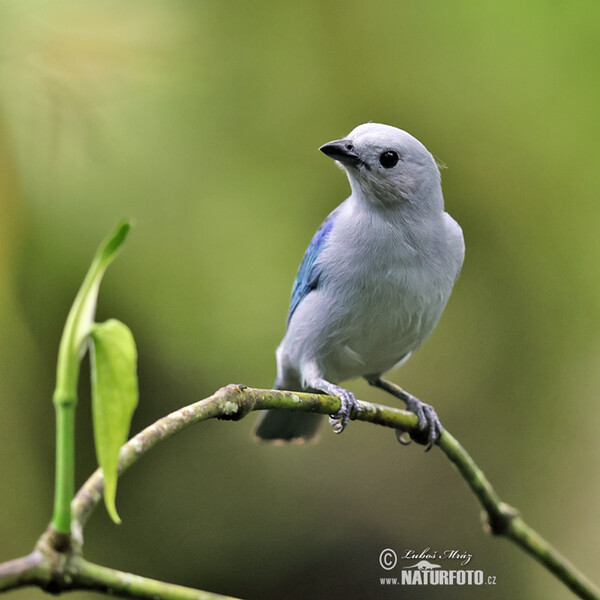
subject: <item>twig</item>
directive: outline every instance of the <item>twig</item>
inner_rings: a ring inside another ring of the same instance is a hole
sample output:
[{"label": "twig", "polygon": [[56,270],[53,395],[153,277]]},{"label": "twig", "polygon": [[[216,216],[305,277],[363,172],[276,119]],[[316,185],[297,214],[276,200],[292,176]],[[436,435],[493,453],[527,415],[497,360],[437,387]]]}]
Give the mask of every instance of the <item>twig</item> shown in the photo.
[{"label": "twig", "polygon": [[70,571],[74,585],[73,589],[93,590],[113,596],[125,598],[154,600],[158,599],[163,600],[235,600],[234,598],[155,580],[108,568],[86,561],[81,557],[77,557],[72,561]]},{"label": "twig", "polygon": [[490,530],[496,535],[503,535],[514,542],[543,565],[578,596],[587,600],[599,600],[600,590],[550,544],[523,520],[516,509],[501,501],[494,489],[471,457],[451,434],[444,430],[438,445],[455,465],[484,508]]},{"label": "twig", "polygon": [[[208,398],[174,412],[159,420],[136,435],[121,448],[118,469],[119,475],[158,443],[190,425],[212,418],[239,420],[252,410],[279,409],[310,411],[325,414],[335,414],[341,406],[338,398],[317,394],[255,389],[240,385],[229,385]],[[503,502],[472,458],[448,431],[444,431],[437,444],[457,468],[485,510],[490,530],[497,535],[503,535],[514,542],[534,557],[577,595],[586,600],[600,600],[600,590],[523,521],[516,510]],[[129,598],[149,598],[153,596],[175,600],[224,598],[213,595],[124,573],[89,563],[80,555],[85,522],[102,497],[103,479],[101,471],[97,470],[79,490],[72,502],[72,556],[66,561],[69,578],[68,587],[64,581],[64,566],[61,577],[50,578],[60,586],[52,592],[70,589],[94,589]],[[417,417],[410,412],[361,401],[358,419],[403,431],[417,431]],[[29,567],[23,562],[25,573],[15,574],[15,560],[0,566],[0,591],[24,585],[38,585],[49,580],[48,571],[48,562],[38,558]],[[13,565],[8,571],[5,565]]]},{"label": "twig", "polygon": [[135,599],[154,600],[237,600],[230,597],[155,580],[108,568],[86,561],[81,554],[81,548],[69,543],[70,539],[50,525],[38,541],[32,554],[4,563],[0,565],[0,593],[26,586],[36,586],[52,594],[76,590],[93,590],[112,596]]},{"label": "twig", "polygon": [[43,575],[47,569],[45,564],[44,555],[37,549],[28,555],[0,564],[0,592],[31,585],[36,585],[40,586],[43,579]]},{"label": "twig", "polygon": [[[120,474],[157,443],[188,425],[214,417],[240,419],[252,410],[275,408],[306,410],[333,415],[339,408],[339,399],[328,396],[272,390],[262,390],[230,385],[208,398],[164,417],[132,438],[121,450],[118,470]],[[455,465],[484,508],[491,531],[497,535],[503,535],[510,539],[534,557],[577,595],[588,600],[600,600],[600,591],[591,582],[545,540],[523,521],[516,510],[503,502],[483,473],[463,447],[446,429],[438,442],[439,447]],[[361,411],[357,419],[405,431],[416,430],[417,420],[414,414],[402,410],[360,401]],[[79,535],[86,520],[102,496],[103,485],[101,472],[97,470],[88,480],[77,494],[72,504],[74,529]]]}]

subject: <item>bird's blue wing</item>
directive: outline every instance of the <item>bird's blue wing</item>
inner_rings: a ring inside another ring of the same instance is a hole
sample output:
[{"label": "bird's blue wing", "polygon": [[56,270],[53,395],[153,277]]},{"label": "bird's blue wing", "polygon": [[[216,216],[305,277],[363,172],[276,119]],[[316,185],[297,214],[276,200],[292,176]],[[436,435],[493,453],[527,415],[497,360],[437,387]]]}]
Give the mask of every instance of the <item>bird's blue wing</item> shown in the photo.
[{"label": "bird's blue wing", "polygon": [[321,272],[317,260],[324,247],[325,243],[333,228],[336,214],[339,209],[335,209],[325,220],[316,232],[306,250],[293,285],[290,306],[287,318],[287,324],[289,324],[291,317],[301,301],[305,297],[313,290],[317,287]]}]

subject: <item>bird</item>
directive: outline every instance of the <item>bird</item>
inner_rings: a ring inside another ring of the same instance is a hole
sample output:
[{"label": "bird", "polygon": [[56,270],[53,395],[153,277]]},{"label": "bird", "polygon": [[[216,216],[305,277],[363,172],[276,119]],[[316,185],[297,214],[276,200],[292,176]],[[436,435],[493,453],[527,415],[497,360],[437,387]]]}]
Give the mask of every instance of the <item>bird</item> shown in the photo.
[{"label": "bird", "polygon": [[[346,172],[352,193],[329,214],[314,235],[305,253],[293,285],[285,334],[276,352],[277,374],[274,389],[318,392],[340,398],[340,410],[328,419],[335,433],[341,433],[361,410],[354,394],[339,383],[361,376],[370,384],[396,396],[418,417],[418,434],[410,437],[430,448],[441,436],[442,426],[435,409],[384,378],[385,373],[404,364],[427,339],[439,321],[463,264],[465,248],[461,226],[445,211],[439,164],[422,143],[404,130],[385,124],[369,122],[356,127],[346,137],[323,144],[318,150],[333,159]],[[322,415],[308,412],[285,410],[267,410],[260,415],[255,428],[256,438],[267,441],[303,443],[317,438]]]}]

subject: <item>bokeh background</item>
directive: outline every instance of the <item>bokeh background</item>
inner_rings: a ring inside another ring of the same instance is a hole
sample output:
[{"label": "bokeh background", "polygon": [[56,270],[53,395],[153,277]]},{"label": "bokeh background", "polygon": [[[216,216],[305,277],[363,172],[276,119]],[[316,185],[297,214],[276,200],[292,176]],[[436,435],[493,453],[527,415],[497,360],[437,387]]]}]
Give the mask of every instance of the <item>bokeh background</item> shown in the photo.
[{"label": "bokeh background", "polygon": [[[600,498],[600,235],[600,119],[600,8],[595,0],[577,2],[373,1],[230,2],[129,0],[3,0],[0,11],[0,561],[29,552],[51,515],[54,440],[52,394],[57,346],[65,316],[97,244],[123,216],[136,225],[123,253],[109,270],[101,291],[97,318],[118,317],[131,327],[138,343],[141,396],[132,431],[233,381],[269,388],[275,376],[274,350],[283,334],[291,284],[306,244],[325,215],[349,193],[346,179],[316,147],[369,120],[394,124],[414,134],[444,163],[443,182],[447,208],[465,229],[466,264],[441,323],[423,349],[392,378],[436,408],[447,426],[479,462],[501,495],[588,575],[599,580]],[[87,558],[136,573],[245,598],[572,598],[566,588],[512,544],[482,532],[477,502],[441,452],[398,446],[391,431],[355,423],[339,438],[326,429],[317,446],[273,448],[250,440],[254,414],[240,422],[210,422],[187,430],[152,452],[121,479],[117,503],[124,524],[116,527],[99,508],[86,529]],[[455,549],[473,554],[470,565],[498,578],[495,588],[383,588],[377,556],[384,549]],[[87,378],[83,375],[78,413],[77,478],[81,483],[94,468]],[[349,384],[361,399],[395,402],[358,382]],[[43,597],[39,589],[14,592],[20,600]]]}]

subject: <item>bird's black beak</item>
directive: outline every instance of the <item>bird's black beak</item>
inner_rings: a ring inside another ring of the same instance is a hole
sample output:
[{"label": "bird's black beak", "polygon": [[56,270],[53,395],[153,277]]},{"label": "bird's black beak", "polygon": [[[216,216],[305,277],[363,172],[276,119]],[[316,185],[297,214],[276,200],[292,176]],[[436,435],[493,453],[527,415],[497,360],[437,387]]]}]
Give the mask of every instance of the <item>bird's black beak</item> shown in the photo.
[{"label": "bird's black beak", "polygon": [[319,150],[328,156],[340,162],[344,165],[355,166],[361,164],[365,164],[358,154],[356,152],[353,143],[348,139],[341,139],[329,142],[320,147]]}]

